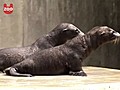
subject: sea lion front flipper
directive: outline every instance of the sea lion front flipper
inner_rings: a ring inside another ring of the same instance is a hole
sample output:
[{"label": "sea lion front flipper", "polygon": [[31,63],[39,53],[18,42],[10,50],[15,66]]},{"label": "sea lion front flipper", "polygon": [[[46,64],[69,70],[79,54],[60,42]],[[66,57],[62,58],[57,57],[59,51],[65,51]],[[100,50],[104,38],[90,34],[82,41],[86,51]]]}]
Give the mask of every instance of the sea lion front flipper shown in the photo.
[{"label": "sea lion front flipper", "polygon": [[14,76],[27,77],[32,77],[32,75],[30,74],[24,74],[18,73],[16,69],[11,67],[6,69],[3,71],[7,74],[6,75]]},{"label": "sea lion front flipper", "polygon": [[87,75],[84,71],[80,71],[74,72],[75,71],[71,71],[70,70],[69,75],[78,76],[87,76]]}]

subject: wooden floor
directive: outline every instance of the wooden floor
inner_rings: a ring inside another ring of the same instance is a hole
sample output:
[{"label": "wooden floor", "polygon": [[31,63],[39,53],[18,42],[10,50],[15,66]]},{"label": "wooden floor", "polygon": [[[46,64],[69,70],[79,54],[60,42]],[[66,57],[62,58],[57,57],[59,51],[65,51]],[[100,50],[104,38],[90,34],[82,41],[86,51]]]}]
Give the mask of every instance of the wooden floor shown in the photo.
[{"label": "wooden floor", "polygon": [[120,70],[109,69],[105,68],[93,67],[83,67],[84,71],[86,72],[88,76],[87,77],[73,76],[43,76],[27,77],[17,77],[7,76],[2,73],[0,73],[0,90],[7,90],[5,89],[14,90],[20,90],[24,88],[24,90],[26,89],[33,90],[40,90],[41,87],[41,90],[46,89],[46,90],[51,89],[57,89],[74,90],[72,89],[77,90],[120,90]]}]

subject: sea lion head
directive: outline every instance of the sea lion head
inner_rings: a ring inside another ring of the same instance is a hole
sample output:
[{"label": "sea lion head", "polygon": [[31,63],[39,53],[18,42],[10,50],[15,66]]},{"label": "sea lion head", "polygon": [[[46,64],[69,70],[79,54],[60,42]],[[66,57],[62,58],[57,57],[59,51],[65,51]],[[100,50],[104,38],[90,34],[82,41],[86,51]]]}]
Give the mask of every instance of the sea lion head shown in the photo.
[{"label": "sea lion head", "polygon": [[51,35],[52,36],[54,36],[54,38],[57,38],[55,39],[60,42],[58,43],[59,45],[65,43],[66,41],[75,37],[78,35],[83,36],[84,34],[81,30],[72,24],[68,23],[62,23],[58,25],[53,29],[55,30],[52,30]]},{"label": "sea lion head", "polygon": [[64,30],[63,28],[61,32],[62,34],[62,35],[68,39],[72,39],[73,38],[79,34],[81,36],[85,35],[84,34],[82,31],[72,24],[64,23],[62,24],[65,24],[63,26]]},{"label": "sea lion head", "polygon": [[96,38],[98,40],[98,44],[99,42],[100,44],[112,41],[114,41],[120,37],[120,34],[111,28],[106,26],[98,26],[94,28],[89,32],[87,33],[92,34],[93,38]]}]

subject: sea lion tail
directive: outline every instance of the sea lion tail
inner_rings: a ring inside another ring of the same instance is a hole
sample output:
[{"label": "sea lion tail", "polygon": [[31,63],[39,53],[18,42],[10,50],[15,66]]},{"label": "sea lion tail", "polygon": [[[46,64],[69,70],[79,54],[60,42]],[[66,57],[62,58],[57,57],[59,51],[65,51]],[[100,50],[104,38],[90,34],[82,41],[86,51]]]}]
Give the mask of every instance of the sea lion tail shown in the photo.
[{"label": "sea lion tail", "polygon": [[32,77],[32,75],[30,74],[22,74],[17,72],[15,68],[11,67],[10,67],[6,69],[5,68],[4,73],[6,73],[6,75],[13,76],[26,77]]}]

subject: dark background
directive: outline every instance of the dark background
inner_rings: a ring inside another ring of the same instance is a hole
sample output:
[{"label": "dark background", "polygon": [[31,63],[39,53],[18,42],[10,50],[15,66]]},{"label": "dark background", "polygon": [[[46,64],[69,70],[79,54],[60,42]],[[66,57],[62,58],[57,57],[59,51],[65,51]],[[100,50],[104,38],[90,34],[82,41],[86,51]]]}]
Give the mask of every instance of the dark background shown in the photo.
[{"label": "dark background", "polygon": [[[107,25],[108,26],[114,29],[119,32],[120,32],[120,24],[119,26],[120,20],[120,0],[1,0],[0,5],[0,48],[13,47],[17,47],[24,46],[28,45],[32,43],[38,38],[49,32],[51,30],[57,25],[63,22],[67,22],[72,23],[81,29],[85,33],[95,26]],[[116,44],[110,43],[104,45],[100,47],[94,52],[85,60],[83,64],[86,65],[102,66],[103,67],[117,68],[120,69],[120,43]],[[10,4],[11,2],[14,6],[14,10],[12,14],[8,15],[6,15],[3,11],[3,4],[5,3]]]}]

